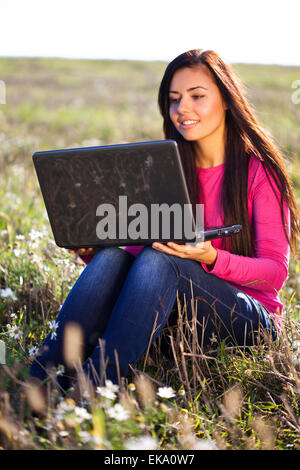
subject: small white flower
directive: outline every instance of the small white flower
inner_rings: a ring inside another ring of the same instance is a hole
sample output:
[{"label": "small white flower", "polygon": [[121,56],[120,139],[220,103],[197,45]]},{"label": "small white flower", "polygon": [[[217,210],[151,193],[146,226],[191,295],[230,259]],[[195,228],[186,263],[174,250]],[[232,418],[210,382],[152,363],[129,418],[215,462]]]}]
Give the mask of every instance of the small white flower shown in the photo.
[{"label": "small white flower", "polygon": [[49,327],[51,331],[51,340],[55,338],[56,338],[57,334],[56,331],[58,327],[59,323],[60,322],[53,321],[49,321]]},{"label": "small white flower", "polygon": [[100,394],[103,397],[108,399],[113,400],[116,398],[116,394],[110,390],[105,388],[106,387],[100,387],[98,386],[96,390],[96,393]]},{"label": "small white flower", "polygon": [[107,411],[107,412],[110,417],[115,419],[119,421],[123,421],[129,418],[130,414],[128,410],[125,410],[121,404],[117,403],[113,408],[109,408]]},{"label": "small white flower", "polygon": [[116,397],[116,393],[119,389],[119,387],[111,382],[110,380],[106,380],[105,383],[105,387],[97,387],[96,392],[102,396],[108,399],[114,400]]},{"label": "small white flower", "polygon": [[159,397],[164,398],[171,398],[175,396],[176,394],[172,387],[159,387],[157,394]]},{"label": "small white flower", "polygon": [[19,235],[16,235],[16,239],[19,240],[24,240],[25,238],[25,236],[21,234],[17,234]]},{"label": "small white flower", "polygon": [[20,249],[16,248],[13,250],[14,255],[17,257],[19,257],[21,255],[22,251]]},{"label": "small white flower", "polygon": [[61,363],[57,368],[56,374],[57,376],[61,375],[65,372],[65,368],[63,364],[62,366]]},{"label": "small white flower", "polygon": [[11,288],[7,287],[9,288],[1,289],[1,293],[0,296],[3,298],[11,298],[13,300],[17,300],[17,299],[16,295],[12,292]]},{"label": "small white flower", "polygon": [[33,228],[29,234],[30,239],[33,240],[39,239],[43,238],[44,234],[41,232],[34,229]]},{"label": "small white flower", "polygon": [[211,441],[207,439],[196,439],[194,445],[192,446],[192,450],[218,450],[217,446]]},{"label": "small white flower", "polygon": [[62,413],[67,412],[65,413],[71,412],[74,410],[75,406],[76,405],[72,402],[64,400],[62,400],[58,405],[57,407],[57,411],[58,413]]},{"label": "small white flower", "polygon": [[92,417],[92,416],[86,409],[81,407],[75,406],[75,409],[76,419],[79,424],[86,420],[90,420]]},{"label": "small white flower", "polygon": [[23,333],[21,329],[16,325],[12,325],[9,329],[9,334],[11,338],[17,339],[21,337]]},{"label": "small white flower", "polygon": [[141,436],[141,437],[127,441],[125,444],[125,448],[128,450],[156,450],[158,446],[158,444],[156,440],[151,436]]},{"label": "small white flower", "polygon": [[17,317],[16,313],[11,313],[10,316],[11,319],[16,319]]},{"label": "small white flower", "polygon": [[93,440],[93,436],[89,433],[91,432],[85,431],[81,431],[77,434],[79,434],[79,436],[83,443],[87,443]]},{"label": "small white flower", "polygon": [[61,437],[67,437],[69,434],[70,433],[64,430],[62,431],[60,431],[59,434]]},{"label": "small white flower", "polygon": [[39,349],[37,348],[39,347],[33,346],[30,348],[29,349],[29,356],[35,356],[37,353]]}]

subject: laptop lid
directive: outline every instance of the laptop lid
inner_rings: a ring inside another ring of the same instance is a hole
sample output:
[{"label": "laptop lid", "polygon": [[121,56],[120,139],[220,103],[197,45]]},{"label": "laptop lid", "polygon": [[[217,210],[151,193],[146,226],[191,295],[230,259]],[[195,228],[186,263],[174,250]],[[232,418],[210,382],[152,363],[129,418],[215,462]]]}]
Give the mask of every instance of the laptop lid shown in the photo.
[{"label": "laptop lid", "polygon": [[61,247],[68,248],[103,246],[146,245],[156,241],[175,241],[179,242],[194,241],[195,225],[186,183],[177,144],[172,140],[146,142],[37,152],[32,157],[56,244]]}]

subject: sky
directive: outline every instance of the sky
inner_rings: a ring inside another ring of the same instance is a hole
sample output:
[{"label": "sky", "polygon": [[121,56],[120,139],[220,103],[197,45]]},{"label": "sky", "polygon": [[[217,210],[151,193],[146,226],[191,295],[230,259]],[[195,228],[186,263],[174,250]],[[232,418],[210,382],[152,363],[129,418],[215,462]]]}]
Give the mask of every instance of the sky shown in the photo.
[{"label": "sky", "polygon": [[294,0],[154,0],[0,0],[0,57],[24,56],[29,57],[53,57],[102,59],[157,60],[169,61],[184,51],[196,48],[213,49],[226,61],[233,63],[255,63],[293,65],[300,65],[300,0]]}]

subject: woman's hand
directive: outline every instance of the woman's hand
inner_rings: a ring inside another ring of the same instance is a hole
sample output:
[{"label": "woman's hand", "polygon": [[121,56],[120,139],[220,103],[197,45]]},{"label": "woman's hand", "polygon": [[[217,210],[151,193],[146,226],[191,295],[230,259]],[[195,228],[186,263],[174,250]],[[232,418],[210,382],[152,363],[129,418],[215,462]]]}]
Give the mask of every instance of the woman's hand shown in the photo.
[{"label": "woman's hand", "polygon": [[96,254],[99,250],[99,248],[97,247],[91,247],[89,248],[79,248],[69,249],[69,252],[72,254],[77,254],[83,256],[88,255],[92,255]]},{"label": "woman's hand", "polygon": [[168,242],[167,245],[158,242],[154,242],[152,245],[153,248],[163,252],[169,254],[198,261],[206,264],[212,269],[217,257],[217,250],[212,246],[211,241],[203,241],[205,242],[200,242],[195,245],[189,244],[182,245],[172,242]]}]

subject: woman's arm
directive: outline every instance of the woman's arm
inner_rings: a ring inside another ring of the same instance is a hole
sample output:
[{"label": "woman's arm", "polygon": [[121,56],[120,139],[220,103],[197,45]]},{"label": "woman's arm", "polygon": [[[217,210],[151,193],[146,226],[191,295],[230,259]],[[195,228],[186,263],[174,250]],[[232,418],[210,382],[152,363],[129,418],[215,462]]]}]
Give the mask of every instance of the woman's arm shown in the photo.
[{"label": "woman's arm", "polygon": [[[289,253],[289,245],[284,233],[279,202],[276,197],[280,198],[280,192],[276,187],[275,191],[275,195],[269,181],[261,164],[260,164],[253,184],[249,196],[253,202],[254,253],[253,258],[232,254],[225,250],[217,249],[217,256],[216,261],[212,269],[203,264],[204,269],[213,274],[226,280],[242,286],[246,286],[265,291],[275,290],[278,292],[281,288],[288,275]],[[290,224],[289,211],[286,203],[284,203],[284,213],[288,235]]]}]

